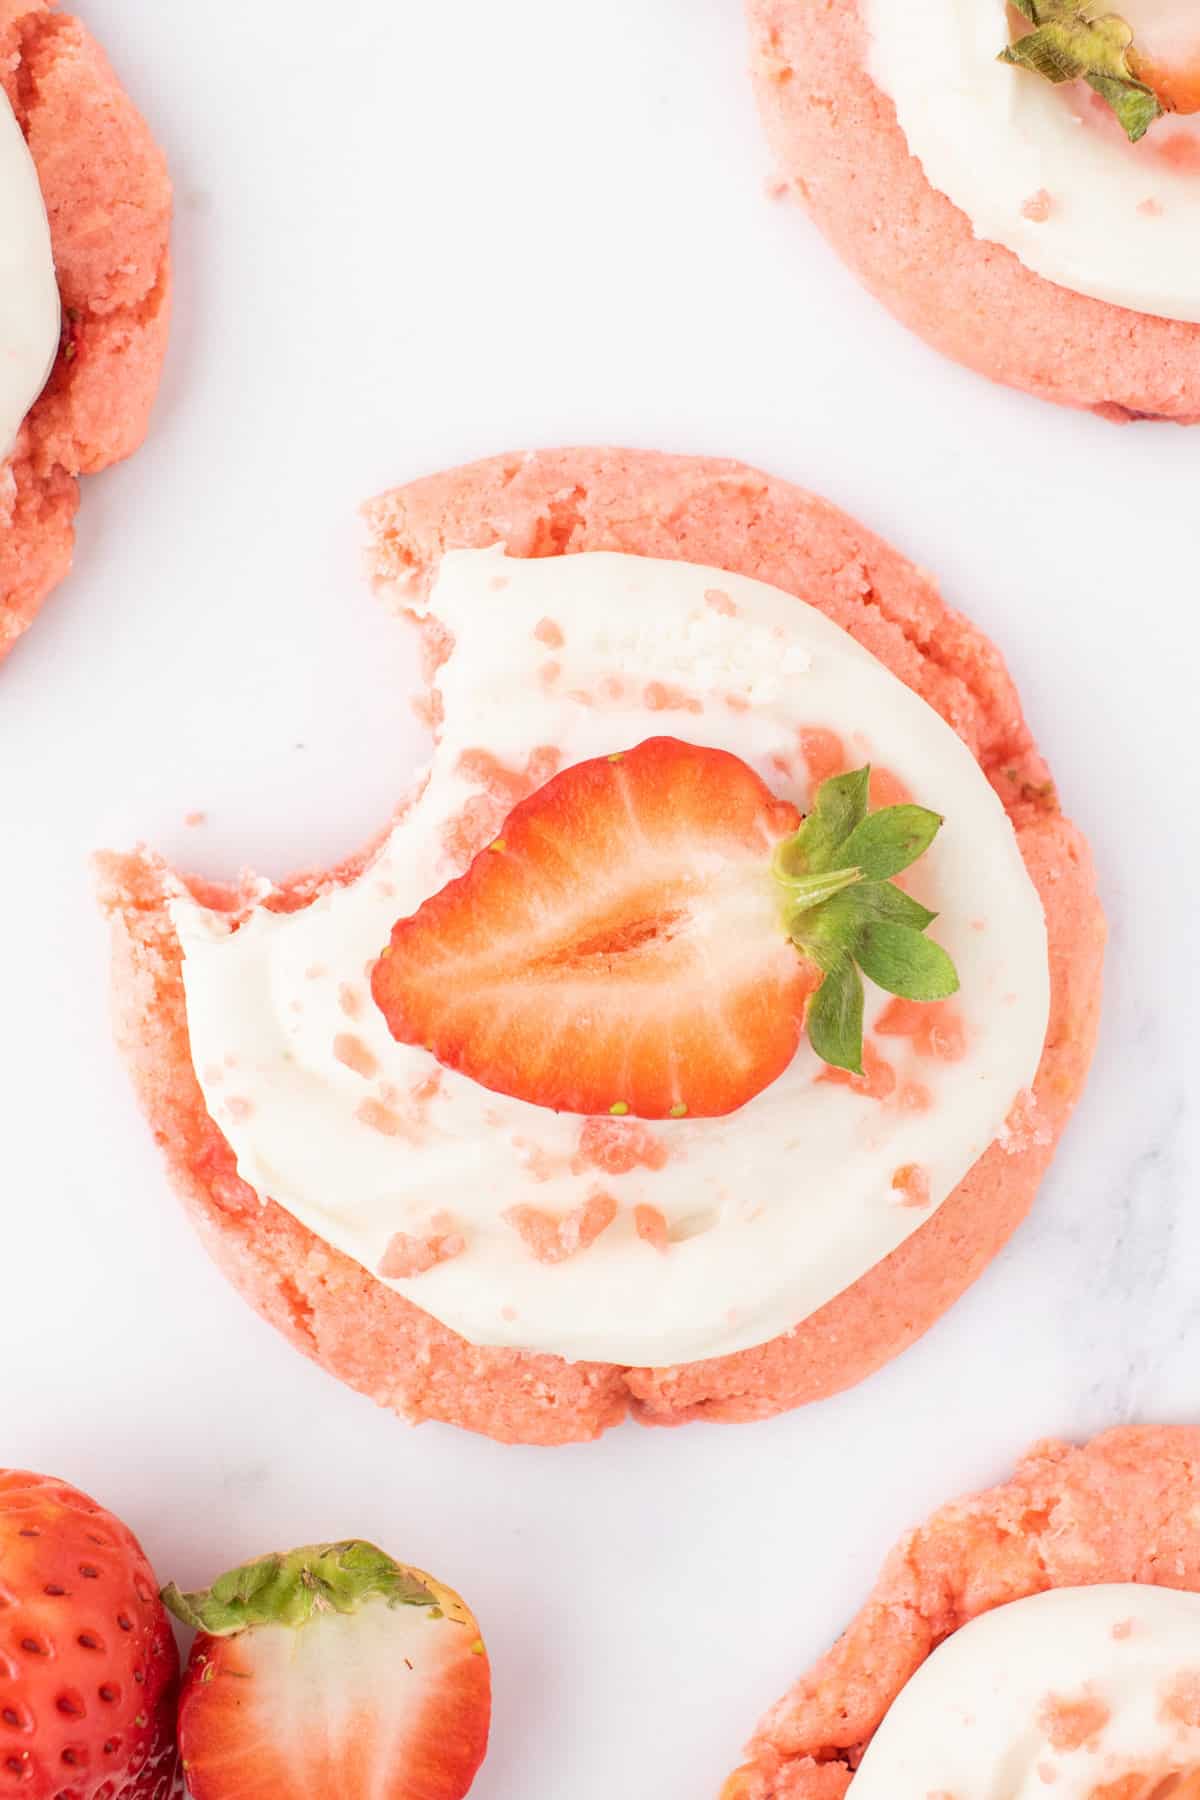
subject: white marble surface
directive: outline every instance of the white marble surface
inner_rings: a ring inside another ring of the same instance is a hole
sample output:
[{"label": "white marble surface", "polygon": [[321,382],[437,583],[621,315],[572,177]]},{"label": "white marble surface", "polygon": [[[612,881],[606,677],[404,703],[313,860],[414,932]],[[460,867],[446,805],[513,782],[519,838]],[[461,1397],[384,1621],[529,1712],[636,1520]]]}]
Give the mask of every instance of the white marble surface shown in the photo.
[{"label": "white marble surface", "polygon": [[[1082,1435],[1118,1420],[1200,1418],[1200,1234],[1196,1201],[1197,636],[1200,432],[1110,425],[1049,410],[940,363],[863,297],[801,217],[764,197],[768,165],[749,102],[737,0],[516,0],[445,7],[346,0],[331,13],[300,0],[165,7],[153,0],[91,0],[87,11],[168,143],[179,184],[179,322],[153,443],[136,463],[89,486],[75,576],[0,675],[4,1207],[0,1264],[1,1461],[54,1470],[96,1491],[140,1529],[162,1575],[196,1582],[250,1553],[327,1534],[366,1533],[460,1585],[481,1613],[496,1663],[496,1729],[478,1800],[697,1800],[713,1792],[758,1712],[847,1619],[892,1537],[950,1494],[999,1477],[1039,1434]],[[380,616],[357,576],[356,502],[381,486],[494,449],[603,439],[739,455],[825,491],[939,573],[946,591],[1004,644],[1069,805],[1094,837],[1114,933],[1103,1041],[1091,1086],[1030,1223],[953,1315],[910,1354],[853,1394],[765,1426],[615,1433],[599,1446],[556,1452],[509,1450],[434,1426],[413,1433],[309,1367],[248,1312],[208,1266],[177,1210],[108,1044],[103,931],[89,899],[88,850],[145,838],[214,874],[252,861],[272,873],[348,850],[379,825],[422,747],[406,706],[416,673],[405,631]]]}]

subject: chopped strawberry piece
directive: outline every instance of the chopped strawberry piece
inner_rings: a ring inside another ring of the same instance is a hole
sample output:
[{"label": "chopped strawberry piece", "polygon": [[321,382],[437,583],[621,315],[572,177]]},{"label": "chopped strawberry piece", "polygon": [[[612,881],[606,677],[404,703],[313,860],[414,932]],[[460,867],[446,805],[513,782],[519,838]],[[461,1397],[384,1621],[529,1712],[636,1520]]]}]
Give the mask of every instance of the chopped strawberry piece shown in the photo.
[{"label": "chopped strawberry piece", "polygon": [[618,1212],[617,1202],[607,1193],[597,1192],[571,1214],[559,1217],[529,1205],[514,1206],[504,1215],[539,1262],[550,1265],[562,1262],[590,1247],[613,1222]]},{"label": "chopped strawberry piece", "polygon": [[889,1099],[896,1090],[897,1078],[894,1068],[879,1052],[869,1038],[864,1044],[863,1059],[863,1075],[859,1076],[842,1069],[830,1066],[822,1067],[817,1080],[849,1087],[868,1098],[879,1100]]},{"label": "chopped strawberry piece", "polygon": [[966,1029],[960,1012],[951,1004],[944,1002],[916,1002],[893,998],[876,1023],[875,1030],[879,1036],[910,1037],[919,1055],[950,1063],[962,1060],[967,1048]]},{"label": "chopped strawberry piece", "polygon": [[540,746],[531,753],[524,770],[510,769],[485,749],[469,749],[461,754],[457,767],[458,773],[483,790],[468,801],[458,815],[447,822],[442,835],[446,851],[455,861],[466,863],[483,849],[498,833],[508,810],[538,789],[554,775],[561,763],[560,753],[553,746]]},{"label": "chopped strawberry piece", "polygon": [[627,1174],[640,1167],[652,1171],[662,1170],[669,1158],[669,1152],[661,1139],[639,1122],[621,1118],[588,1118],[582,1129],[579,1148],[575,1163],[582,1168],[595,1167],[610,1175]]},{"label": "chopped strawberry piece", "polygon": [[814,791],[825,781],[842,773],[846,767],[845,751],[841,738],[831,730],[821,727],[808,727],[799,731],[799,741],[808,772],[809,781]]},{"label": "chopped strawberry piece", "polygon": [[883,808],[910,802],[913,796],[907,786],[893,771],[878,765],[872,765],[870,781],[870,801],[873,808]]},{"label": "chopped strawberry piece", "polygon": [[410,918],[399,922],[373,974],[373,993],[398,1041],[429,1047],[439,1061],[490,1088],[558,1111],[647,1118],[721,1115],[739,1108],[781,1074],[799,1047],[807,998],[820,981],[817,970],[800,956],[781,928],[771,864],[773,850],[800,822],[795,808],[776,799],[753,771],[730,754],[657,737],[626,753],[569,768],[515,808],[503,825],[498,842]]},{"label": "chopped strawberry piece", "polygon": [[900,1197],[900,1204],[919,1209],[928,1205],[931,1197],[930,1179],[927,1172],[920,1164],[910,1163],[898,1168],[892,1176],[892,1188]]},{"label": "chopped strawberry piece", "polygon": [[467,1245],[463,1235],[449,1228],[444,1232],[438,1232],[422,1237],[400,1232],[392,1236],[378,1269],[381,1277],[394,1280],[411,1279],[428,1272],[435,1267],[462,1254]]},{"label": "chopped strawberry piece", "polygon": [[636,1233],[640,1239],[661,1253],[666,1253],[669,1247],[669,1232],[667,1219],[660,1210],[650,1205],[640,1204],[634,1208],[634,1220]]}]

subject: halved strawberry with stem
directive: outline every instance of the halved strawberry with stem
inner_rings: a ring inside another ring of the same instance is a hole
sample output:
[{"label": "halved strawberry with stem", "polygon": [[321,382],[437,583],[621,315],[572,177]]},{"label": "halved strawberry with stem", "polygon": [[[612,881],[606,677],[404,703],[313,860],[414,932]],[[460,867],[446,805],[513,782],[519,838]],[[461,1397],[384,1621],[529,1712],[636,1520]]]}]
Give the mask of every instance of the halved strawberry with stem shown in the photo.
[{"label": "halved strawberry with stem", "polygon": [[179,1740],[188,1792],[196,1800],[434,1800],[463,1800],[485,1755],[490,1723],[490,1669],[477,1624],[460,1597],[422,1572],[402,1566],[368,1543],[349,1541],[269,1556],[226,1574],[204,1592],[183,1595],[175,1586],[163,1591],[166,1605],[197,1633],[184,1679],[179,1712]]},{"label": "halved strawberry with stem", "polygon": [[863,996],[860,968],[890,991],[915,999],[943,998],[958,986],[947,954],[922,935],[934,916],[889,881],[924,852],[942,824],[937,815],[910,804],[868,814],[869,768],[825,782],[807,822],[734,755],[665,737],[567,769],[514,809],[495,844],[410,918],[398,922],[373,974],[373,993],[398,1041],[427,1047],[440,1062],[497,1091],[559,1111],[665,1118],[723,1115],[744,1104],[781,1075],[796,1053],[806,1022],[815,1049],[828,1061],[861,1073]]}]

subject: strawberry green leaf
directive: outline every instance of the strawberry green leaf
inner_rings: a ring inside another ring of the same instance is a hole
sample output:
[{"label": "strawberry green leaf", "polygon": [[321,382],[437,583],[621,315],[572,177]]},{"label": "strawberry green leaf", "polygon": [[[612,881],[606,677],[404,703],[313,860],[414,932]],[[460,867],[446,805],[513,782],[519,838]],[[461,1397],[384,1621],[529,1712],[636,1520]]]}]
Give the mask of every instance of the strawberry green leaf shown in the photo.
[{"label": "strawberry green leaf", "polygon": [[809,1004],[806,1021],[809,1038],[816,1053],[827,1063],[860,1076],[862,1072],[864,990],[858,968],[849,955],[843,955],[833,963]]},{"label": "strawberry green leaf", "polygon": [[1164,109],[1152,89],[1136,79],[1121,79],[1092,71],[1086,78],[1089,86],[1107,103],[1116,115],[1130,142],[1136,143],[1143,138],[1151,125],[1162,116]]},{"label": "strawberry green leaf", "polygon": [[863,882],[834,897],[822,908],[816,926],[817,931],[831,936],[838,944],[853,947],[862,928],[871,923],[885,921],[903,925],[919,932],[924,931],[937,915],[891,883],[879,882]]},{"label": "strawberry green leaf", "polygon": [[867,881],[885,881],[909,867],[930,847],[943,822],[939,815],[916,805],[906,804],[889,807],[867,816],[840,845],[839,858],[845,865],[858,868]]},{"label": "strawberry green leaf", "polygon": [[857,939],[854,951],[864,973],[885,991],[907,999],[925,1001],[944,999],[958,990],[959,982],[952,960],[942,947],[909,926],[887,921],[879,921],[864,926]]},{"label": "strawberry green leaf", "polygon": [[944,822],[936,812],[908,803],[869,812],[869,766],[824,783],[816,795],[813,812],[776,853],[774,863],[783,927],[800,952],[821,970],[825,978],[808,1006],[806,1022],[812,1048],[827,1062],[856,1074],[862,1072],[863,973],[888,991],[915,1000],[938,1000],[958,990],[958,977],[948,953],[922,935],[937,915],[888,879],[913,864],[930,847]]},{"label": "strawberry green leaf", "polygon": [[1000,54],[1001,61],[1027,70],[1056,85],[1083,79],[1114,111],[1131,142],[1138,142],[1164,110],[1152,88],[1137,79],[1128,56],[1135,37],[1129,25],[1115,13],[1105,12],[1097,16],[1085,0],[1017,0],[1019,10],[1035,29],[1013,40]]},{"label": "strawberry green leaf", "polygon": [[184,1624],[213,1636],[232,1635],[259,1625],[301,1626],[319,1612],[351,1613],[370,1600],[382,1600],[391,1605],[435,1606],[437,1597],[416,1575],[371,1545],[357,1540],[307,1547],[285,1554],[272,1554],[231,1571],[217,1579],[209,1589],[185,1595],[173,1584],[162,1591],[163,1604]]},{"label": "strawberry green leaf", "polygon": [[867,815],[869,805],[870,765],[827,780],[820,785],[816,798],[816,810],[834,842],[840,844]]},{"label": "strawberry green leaf", "polygon": [[868,813],[870,770],[868,766],[827,780],[818,788],[813,809],[796,834],[782,846],[777,857],[777,872],[789,875],[821,873],[836,866],[845,866],[845,859],[839,857],[839,847]]}]

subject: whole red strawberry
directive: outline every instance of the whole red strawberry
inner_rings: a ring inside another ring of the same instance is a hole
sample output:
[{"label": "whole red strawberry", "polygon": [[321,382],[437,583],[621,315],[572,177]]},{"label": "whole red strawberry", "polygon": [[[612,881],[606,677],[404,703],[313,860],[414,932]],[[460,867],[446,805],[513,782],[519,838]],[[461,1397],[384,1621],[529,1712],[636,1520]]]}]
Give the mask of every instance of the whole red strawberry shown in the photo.
[{"label": "whole red strawberry", "polygon": [[226,1574],[205,1591],[187,1595],[168,1587],[163,1598],[180,1619],[198,1630],[185,1677],[179,1711],[179,1738],[188,1793],[196,1800],[464,1800],[487,1749],[491,1704],[490,1668],[477,1623],[457,1594],[363,1541],[346,1541],[271,1555]]},{"label": "whole red strawberry", "polygon": [[133,1533],[96,1503],[66,1483],[29,1473],[0,1471],[0,1797],[4,1800],[164,1800],[176,1790],[175,1711],[179,1660],[168,1617],[159,1599],[154,1574]]}]

